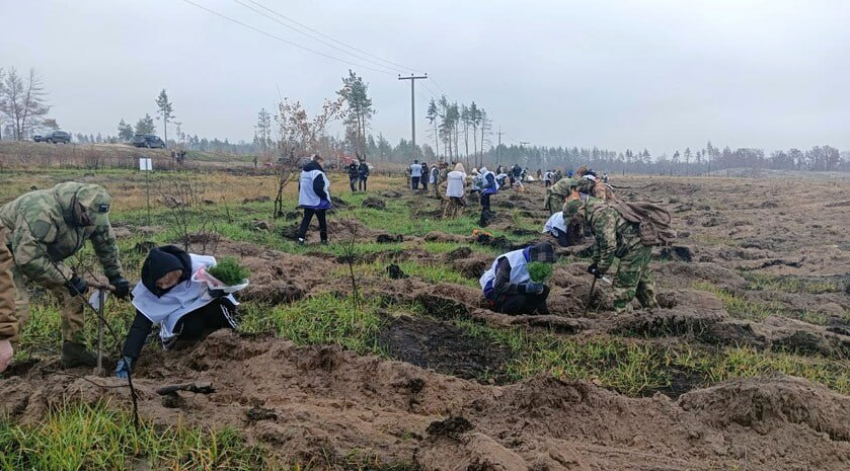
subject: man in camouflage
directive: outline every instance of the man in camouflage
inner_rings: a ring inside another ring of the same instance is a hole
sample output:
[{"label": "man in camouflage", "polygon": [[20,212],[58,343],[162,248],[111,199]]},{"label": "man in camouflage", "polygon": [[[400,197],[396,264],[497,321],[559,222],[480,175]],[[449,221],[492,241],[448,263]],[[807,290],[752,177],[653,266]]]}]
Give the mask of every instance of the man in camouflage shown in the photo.
[{"label": "man in camouflage", "polygon": [[16,290],[15,301],[19,331],[28,319],[28,299],[24,281],[25,277],[52,292],[59,302],[63,343],[61,360],[65,367],[95,366],[96,357],[85,349],[83,333],[84,296],[88,290],[88,283],[62,262],[82,249],[87,240],[91,240],[94,250],[117,297],[126,297],[129,292],[129,283],[123,276],[113,232],[108,219],[111,198],[104,188],[98,185],[67,182],[58,184],[52,189],[29,192],[0,207],[0,224],[7,228],[6,243],[13,257],[12,275]]},{"label": "man in camouflage", "polygon": [[545,208],[549,210],[550,216],[560,211],[567,198],[571,196],[577,189],[579,181],[573,178],[563,178],[547,189],[546,197]]},{"label": "man in camouflage", "polygon": [[647,309],[657,307],[654,279],[649,268],[652,251],[651,247],[644,245],[640,238],[638,225],[623,218],[616,208],[597,198],[589,197],[584,202],[579,199],[571,199],[563,207],[565,221],[576,216],[585,221],[590,228],[596,242],[593,248],[592,262],[587,271],[597,277],[603,277],[613,264],[615,258],[619,258],[619,265],[613,283],[614,298],[613,307],[618,312],[626,311],[636,296],[642,306]]},{"label": "man in camouflage", "polygon": [[15,308],[15,292],[12,274],[12,256],[6,245],[6,231],[0,222],[0,373],[6,370],[12,359],[14,352],[13,343],[16,343],[18,334],[18,323]]}]

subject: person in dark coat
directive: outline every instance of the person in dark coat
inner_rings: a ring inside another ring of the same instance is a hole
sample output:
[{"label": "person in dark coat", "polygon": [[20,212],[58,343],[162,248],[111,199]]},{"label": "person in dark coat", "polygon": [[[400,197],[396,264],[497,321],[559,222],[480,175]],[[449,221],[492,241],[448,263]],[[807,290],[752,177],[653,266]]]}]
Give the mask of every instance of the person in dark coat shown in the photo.
[{"label": "person in dark coat", "polygon": [[314,155],[311,161],[302,170],[299,182],[299,206],[304,209],[304,216],[298,232],[298,245],[304,245],[306,234],[314,215],[317,217],[319,223],[321,243],[326,245],[328,241],[326,211],[331,208],[330,182],[321,165],[323,161],[322,156]]},{"label": "person in dark coat", "polygon": [[353,161],[347,168],[349,179],[350,184],[350,188],[352,192],[357,192],[357,185],[359,178],[359,167],[357,162]]},{"label": "person in dark coat", "polygon": [[359,187],[358,187],[360,191],[367,191],[367,180],[370,174],[369,164],[364,161],[361,161],[358,168],[359,178]]}]

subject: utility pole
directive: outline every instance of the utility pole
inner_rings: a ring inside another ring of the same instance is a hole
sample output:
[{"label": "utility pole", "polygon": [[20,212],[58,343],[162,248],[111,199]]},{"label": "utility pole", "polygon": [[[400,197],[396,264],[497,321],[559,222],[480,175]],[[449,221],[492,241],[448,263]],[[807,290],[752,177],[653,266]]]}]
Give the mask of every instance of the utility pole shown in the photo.
[{"label": "utility pole", "polygon": [[403,77],[399,74],[398,80],[410,80],[411,88],[411,114],[412,122],[411,120],[412,130],[412,152],[414,156],[416,151],[415,114],[415,81],[421,79],[427,79],[427,73],[423,76],[415,76],[412,74],[408,77]]},{"label": "utility pole", "polygon": [[501,138],[504,133],[501,130],[501,125],[499,128],[499,132],[497,133],[498,137],[497,154],[497,164],[501,164],[500,154],[501,150]]}]

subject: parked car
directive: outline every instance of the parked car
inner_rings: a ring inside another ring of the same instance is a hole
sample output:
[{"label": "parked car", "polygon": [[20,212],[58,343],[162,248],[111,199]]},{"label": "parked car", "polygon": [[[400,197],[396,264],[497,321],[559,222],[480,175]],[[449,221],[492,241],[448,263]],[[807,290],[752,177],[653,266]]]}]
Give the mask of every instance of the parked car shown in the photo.
[{"label": "parked car", "polygon": [[154,135],[138,134],[134,136],[132,143],[135,147],[156,148],[165,148],[165,144],[162,139]]},{"label": "parked car", "polygon": [[55,131],[50,134],[44,137],[44,142],[53,143],[53,144],[60,143],[66,144],[70,143],[71,139],[71,135],[69,133],[62,131]]},{"label": "parked car", "polygon": [[34,135],[33,137],[33,141],[36,142],[44,142],[44,136],[40,135]]}]

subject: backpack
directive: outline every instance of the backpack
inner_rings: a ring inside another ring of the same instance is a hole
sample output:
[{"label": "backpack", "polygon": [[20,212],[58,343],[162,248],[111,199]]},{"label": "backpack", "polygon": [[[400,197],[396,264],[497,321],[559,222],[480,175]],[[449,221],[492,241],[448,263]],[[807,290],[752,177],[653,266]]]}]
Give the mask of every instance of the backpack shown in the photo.
[{"label": "backpack", "polygon": [[677,233],[671,226],[672,217],[667,209],[653,203],[643,202],[627,202],[619,200],[608,201],[599,208],[611,207],[618,211],[623,218],[630,222],[638,224],[640,238],[643,245],[650,246],[659,246],[672,245],[677,237]]}]

